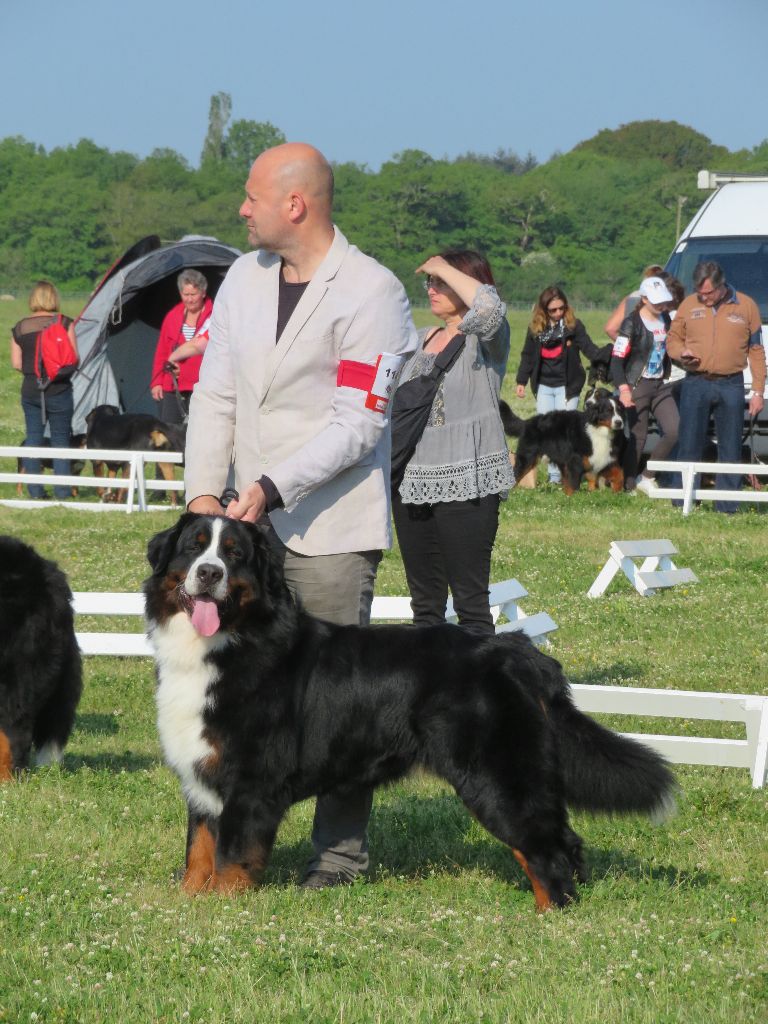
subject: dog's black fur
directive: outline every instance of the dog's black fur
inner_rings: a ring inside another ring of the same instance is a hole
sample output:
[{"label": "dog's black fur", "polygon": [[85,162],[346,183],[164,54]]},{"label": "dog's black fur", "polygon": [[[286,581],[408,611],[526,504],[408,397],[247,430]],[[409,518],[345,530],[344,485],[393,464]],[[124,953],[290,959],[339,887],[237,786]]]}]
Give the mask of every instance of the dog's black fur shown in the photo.
[{"label": "dog's black fur", "polygon": [[0,536],[0,782],[9,779],[13,773],[28,766],[33,744],[40,764],[58,760],[71,732],[82,687],[81,657],[75,636],[70,587],[62,571],[52,562],[44,559],[29,546],[13,537]]},{"label": "dog's black fur", "polygon": [[231,891],[260,881],[280,822],[292,803],[347,786],[379,786],[421,766],[448,781],[478,820],[513,851],[531,881],[538,909],[564,905],[575,896],[574,877],[582,876],[581,841],[569,826],[567,805],[595,812],[662,812],[671,804],[673,778],[662,758],[648,748],[605,729],[575,708],[561,666],[517,632],[483,638],[450,623],[425,628],[405,625],[337,626],[312,618],[291,598],[278,561],[260,528],[227,518],[184,514],[176,525],[151,539],[147,555],[154,572],[144,585],[149,633],[157,652],[159,728],[165,755],[181,778],[190,813],[184,889]]},{"label": "dog's black fur", "polygon": [[536,415],[526,420],[520,419],[503,399],[498,404],[505,432],[510,436],[519,438],[515,456],[515,476],[519,480],[545,456],[560,469],[563,492],[570,495],[578,490],[585,475],[590,490],[595,489],[602,478],[617,492],[623,489],[621,458],[625,442],[625,415],[621,404],[607,389],[598,387],[586,392],[583,411],[556,411]]},{"label": "dog's black fur", "polygon": [[[133,451],[166,451],[183,452],[185,445],[185,431],[180,425],[166,423],[149,414],[139,413],[121,413],[117,407],[105,404],[95,407],[86,417],[86,448],[97,449],[111,449]],[[114,479],[119,471],[123,469],[123,464],[93,462],[94,476],[102,476],[105,468],[109,477]],[[159,462],[157,466],[165,480],[174,480],[174,470],[172,464]],[[169,491],[172,505],[177,503],[176,491]]]}]

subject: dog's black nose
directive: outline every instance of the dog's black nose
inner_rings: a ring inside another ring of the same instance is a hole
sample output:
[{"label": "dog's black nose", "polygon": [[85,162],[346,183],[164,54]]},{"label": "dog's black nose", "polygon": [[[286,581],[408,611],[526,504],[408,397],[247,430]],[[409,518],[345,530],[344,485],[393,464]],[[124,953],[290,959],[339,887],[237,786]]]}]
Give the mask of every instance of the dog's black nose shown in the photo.
[{"label": "dog's black nose", "polygon": [[208,563],[204,563],[199,565],[196,571],[196,575],[200,583],[205,587],[209,589],[215,586],[223,578],[223,570],[220,566]]}]

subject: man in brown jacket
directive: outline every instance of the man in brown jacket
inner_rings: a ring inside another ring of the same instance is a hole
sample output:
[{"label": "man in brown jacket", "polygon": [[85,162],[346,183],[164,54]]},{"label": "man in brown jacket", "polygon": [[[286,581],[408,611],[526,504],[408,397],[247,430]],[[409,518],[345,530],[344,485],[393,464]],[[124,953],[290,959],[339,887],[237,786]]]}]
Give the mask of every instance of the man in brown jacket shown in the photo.
[{"label": "man in brown jacket", "polygon": [[[722,268],[714,261],[698,263],[693,272],[694,293],[681,302],[667,337],[666,345],[669,357],[688,371],[681,387],[679,436],[677,459],[682,462],[701,462],[710,414],[713,414],[719,462],[740,463],[744,412],[744,369],[749,362],[753,389],[749,399],[749,416],[756,416],[763,410],[766,373],[765,351],[762,342],[760,313],[755,300],[728,285]],[[738,490],[742,482],[739,474],[719,474],[716,479],[717,489]],[[733,501],[715,502],[715,510],[729,514],[737,511],[738,503]]]}]

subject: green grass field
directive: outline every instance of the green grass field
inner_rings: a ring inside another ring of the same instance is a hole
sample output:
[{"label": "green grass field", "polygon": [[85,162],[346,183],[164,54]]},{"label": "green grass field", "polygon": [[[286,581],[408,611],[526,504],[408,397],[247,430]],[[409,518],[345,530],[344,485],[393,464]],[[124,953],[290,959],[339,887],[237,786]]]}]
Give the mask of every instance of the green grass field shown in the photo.
[{"label": "green grass field", "polygon": [[[0,790],[0,1020],[16,1022],[361,1022],[642,1022],[646,1024],[745,1024],[764,1019],[768,1002],[768,790],[752,790],[746,770],[679,767],[680,813],[659,827],[640,819],[573,818],[585,841],[590,878],[577,905],[564,912],[535,916],[531,889],[510,854],[478,826],[444,785],[421,776],[378,793],[370,829],[371,869],[368,878],[347,889],[305,894],[294,886],[308,855],[311,805],[296,806],[282,828],[264,888],[237,898],[184,898],[172,876],[183,860],[185,811],[175,777],[162,765],[154,723],[152,666],[144,660],[92,658],[85,664],[85,687],[75,730],[61,767],[37,770]],[[576,682],[768,694],[765,606],[768,520],[753,509],[725,520],[706,508],[685,519],[665,503],[603,492],[565,498],[559,490],[514,491],[504,504],[492,578],[518,577],[530,593],[525,610],[548,610],[559,625],[550,650]],[[170,523],[173,513],[101,514],[64,509],[16,510],[0,507],[0,533],[18,535],[61,564],[75,590],[136,590],[146,574],[145,548],[149,536]],[[615,538],[671,538],[701,583],[643,599],[621,577],[599,601],[584,597]],[[4,444],[20,440],[19,378],[5,363],[0,370],[0,436]],[[406,592],[399,555],[387,553],[379,577],[379,593]],[[0,332],[23,313],[20,303],[0,303]],[[526,316],[514,314],[514,371]],[[654,730],[686,731],[691,722],[654,722]],[[584,317],[597,340],[606,314]],[[712,735],[735,736],[733,729],[712,723]]]}]

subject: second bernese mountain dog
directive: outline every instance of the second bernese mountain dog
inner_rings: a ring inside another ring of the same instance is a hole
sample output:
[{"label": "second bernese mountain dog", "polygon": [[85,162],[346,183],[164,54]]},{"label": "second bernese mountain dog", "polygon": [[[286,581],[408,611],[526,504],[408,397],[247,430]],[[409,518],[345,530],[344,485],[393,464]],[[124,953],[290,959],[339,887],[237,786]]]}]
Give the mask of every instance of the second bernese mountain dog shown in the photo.
[{"label": "second bernese mountain dog", "polygon": [[621,458],[625,442],[625,416],[620,402],[606,388],[596,387],[586,394],[583,410],[555,411],[536,415],[526,420],[517,416],[503,399],[498,404],[505,432],[510,436],[518,438],[514,468],[516,479],[520,479],[545,456],[560,469],[563,492],[571,496],[579,487],[586,476],[589,490],[594,490],[602,478],[616,493],[623,490],[624,478],[621,466]]},{"label": "second bernese mountain dog", "polygon": [[0,781],[9,780],[15,773],[28,767],[34,746],[38,765],[58,761],[72,729],[82,688],[81,657],[75,634],[71,591],[64,573],[52,562],[40,556],[32,547],[13,537],[0,535]]},{"label": "second bernese mountain dog", "polygon": [[582,876],[581,841],[569,825],[568,806],[595,812],[665,812],[672,800],[674,779],[663,759],[644,745],[610,731],[576,709],[559,663],[538,650],[522,633],[510,632],[484,638],[452,624],[340,626],[314,619],[290,596],[279,561],[261,527],[229,518],[185,513],[175,526],[152,538],[147,551],[153,573],[144,584],[148,633],[156,655],[158,728],[165,758],[179,777],[189,812],[184,890],[230,892],[260,882],[282,818],[293,803],[348,786],[377,786],[399,778],[418,766],[446,780],[485,828],[510,848],[531,882],[538,910],[565,905],[575,897],[575,878]]}]

